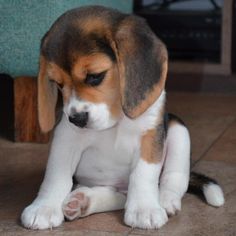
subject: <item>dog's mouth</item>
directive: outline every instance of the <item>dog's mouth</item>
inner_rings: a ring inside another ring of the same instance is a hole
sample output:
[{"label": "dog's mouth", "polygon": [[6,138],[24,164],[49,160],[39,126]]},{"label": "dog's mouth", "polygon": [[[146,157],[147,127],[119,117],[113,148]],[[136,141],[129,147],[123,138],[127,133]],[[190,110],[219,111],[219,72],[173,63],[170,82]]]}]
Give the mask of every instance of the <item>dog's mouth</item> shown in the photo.
[{"label": "dog's mouth", "polygon": [[94,106],[90,106],[90,109],[84,109],[82,110],[78,108],[76,109],[72,107],[72,108],[65,106],[63,110],[66,116],[69,123],[73,125],[73,127],[76,127],[82,129],[88,129],[95,130],[99,131],[108,129],[114,127],[117,123],[119,119],[119,117],[113,117],[107,108],[107,107],[102,104],[102,105],[98,106],[98,105]]}]

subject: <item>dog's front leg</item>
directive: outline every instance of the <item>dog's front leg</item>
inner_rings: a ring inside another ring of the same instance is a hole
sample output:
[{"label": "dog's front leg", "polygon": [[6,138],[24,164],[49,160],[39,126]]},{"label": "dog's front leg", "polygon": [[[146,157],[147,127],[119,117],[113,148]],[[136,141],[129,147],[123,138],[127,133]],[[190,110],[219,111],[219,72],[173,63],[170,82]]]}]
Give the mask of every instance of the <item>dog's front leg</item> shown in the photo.
[{"label": "dog's front leg", "polygon": [[162,161],[163,140],[158,140],[156,130],[150,130],[142,137],[141,142],[141,150],[140,157],[134,167],[129,180],[129,184],[127,200],[125,208],[125,216],[124,220],[126,224],[132,227],[136,227],[146,229],[150,229],[159,228],[167,222],[168,218],[166,213],[164,209],[160,206],[159,202],[158,185],[159,176],[162,168],[163,160]]},{"label": "dog's front leg", "polygon": [[74,172],[80,157],[80,153],[78,145],[78,142],[76,146],[75,140],[79,141],[77,136],[75,138],[76,134],[68,125],[66,122],[65,117],[58,126],[55,131],[54,137],[47,166],[46,173],[44,179],[37,197],[32,203],[32,204],[25,208],[21,216],[21,220],[23,225],[28,228],[35,229],[45,229],[55,227],[59,225],[63,222],[64,218],[62,210],[62,203],[66,196],[71,191],[72,185],[72,176]]}]

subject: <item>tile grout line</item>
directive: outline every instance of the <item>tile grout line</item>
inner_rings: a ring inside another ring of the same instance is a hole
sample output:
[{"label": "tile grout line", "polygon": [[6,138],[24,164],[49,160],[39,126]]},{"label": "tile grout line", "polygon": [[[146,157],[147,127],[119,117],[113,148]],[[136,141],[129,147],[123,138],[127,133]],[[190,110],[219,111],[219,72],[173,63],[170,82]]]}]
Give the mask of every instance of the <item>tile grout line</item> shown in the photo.
[{"label": "tile grout line", "polygon": [[209,146],[200,156],[199,159],[192,164],[191,169],[200,161],[203,159],[203,158],[210,150],[217,142],[227,131],[236,121],[236,116],[233,120],[222,132]]}]

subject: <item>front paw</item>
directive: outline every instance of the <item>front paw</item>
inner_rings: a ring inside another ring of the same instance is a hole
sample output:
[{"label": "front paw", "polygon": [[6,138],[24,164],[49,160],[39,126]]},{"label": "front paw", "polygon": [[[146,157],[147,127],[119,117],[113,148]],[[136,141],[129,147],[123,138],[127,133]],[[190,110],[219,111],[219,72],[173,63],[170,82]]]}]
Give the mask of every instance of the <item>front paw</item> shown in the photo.
[{"label": "front paw", "polygon": [[60,225],[63,221],[64,220],[64,216],[60,207],[49,206],[40,204],[36,204],[34,203],[25,208],[21,216],[21,221],[24,227],[32,229],[51,229],[52,227],[56,227]]},{"label": "front paw", "polygon": [[161,189],[160,192],[160,203],[162,207],[166,210],[167,214],[171,216],[171,215],[175,215],[177,212],[181,210],[181,197],[177,194],[174,192],[169,190]]},{"label": "front paw", "polygon": [[155,229],[159,228],[165,224],[168,220],[168,218],[165,210],[159,206],[154,207],[152,206],[144,207],[136,206],[138,207],[127,208],[125,214],[124,220],[126,224],[134,228],[151,229]]}]

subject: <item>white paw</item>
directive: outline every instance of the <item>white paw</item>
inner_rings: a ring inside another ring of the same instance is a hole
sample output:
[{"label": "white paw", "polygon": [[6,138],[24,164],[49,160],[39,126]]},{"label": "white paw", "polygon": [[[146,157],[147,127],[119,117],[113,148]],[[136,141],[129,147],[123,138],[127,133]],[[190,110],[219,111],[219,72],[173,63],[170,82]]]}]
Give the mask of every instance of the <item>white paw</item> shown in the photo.
[{"label": "white paw", "polygon": [[52,227],[56,227],[60,225],[63,221],[64,220],[64,216],[60,207],[56,207],[48,206],[40,204],[34,204],[34,203],[25,208],[21,216],[21,221],[24,227],[32,229],[51,229]]},{"label": "white paw", "polygon": [[181,197],[177,194],[176,193],[169,190],[163,190],[165,189],[161,190],[160,191],[160,204],[166,211],[168,215],[174,215],[179,211],[181,210]]},{"label": "white paw", "polygon": [[87,215],[88,209],[90,205],[90,198],[84,193],[78,190],[74,190],[74,191],[70,193],[64,201],[62,206],[63,212],[65,216],[68,220],[73,220],[77,218],[82,217]]},{"label": "white paw", "polygon": [[151,229],[155,229],[159,228],[165,224],[168,220],[167,214],[166,213],[164,209],[160,207],[154,207],[148,206],[150,207],[137,207],[133,209],[131,209],[127,208],[124,219],[125,223],[130,226],[134,228]]}]

